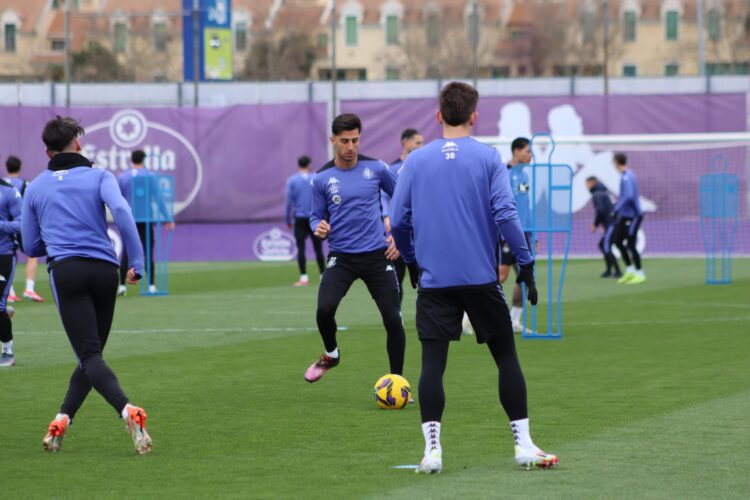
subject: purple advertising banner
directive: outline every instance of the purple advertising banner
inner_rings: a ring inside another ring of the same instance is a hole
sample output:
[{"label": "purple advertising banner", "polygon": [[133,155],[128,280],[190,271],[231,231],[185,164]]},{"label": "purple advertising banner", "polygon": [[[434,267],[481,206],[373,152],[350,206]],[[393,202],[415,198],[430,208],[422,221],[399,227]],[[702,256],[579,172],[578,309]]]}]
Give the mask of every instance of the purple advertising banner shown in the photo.
[{"label": "purple advertising banner", "polygon": [[12,154],[21,157],[24,163],[22,175],[30,180],[46,167],[48,161],[40,138],[45,122],[57,114],[68,115],[80,120],[87,132],[82,139],[83,154],[93,161],[96,167],[107,169],[117,176],[130,167],[130,152],[138,148],[146,151],[146,168],[174,176],[176,183],[175,210],[178,222],[227,222],[272,220],[283,218],[285,178],[296,172],[296,159],[303,154],[309,155],[317,165],[326,162],[326,108],[324,104],[304,103],[298,104],[248,105],[216,109],[208,108],[68,108],[0,107],[0,155],[6,157]]}]

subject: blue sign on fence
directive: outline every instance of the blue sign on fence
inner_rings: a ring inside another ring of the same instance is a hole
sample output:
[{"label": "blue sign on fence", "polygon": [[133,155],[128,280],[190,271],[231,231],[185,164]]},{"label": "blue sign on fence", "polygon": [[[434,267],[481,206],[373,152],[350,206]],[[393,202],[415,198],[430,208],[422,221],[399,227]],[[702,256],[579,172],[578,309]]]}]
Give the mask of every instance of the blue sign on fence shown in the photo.
[{"label": "blue sign on fence", "polygon": [[[183,0],[183,64],[185,81],[192,81],[194,77],[194,45],[198,42],[199,62],[199,81],[212,80],[231,80],[233,76],[233,40],[231,22],[231,0]],[[196,6],[198,10],[198,32],[197,37],[194,28],[194,13]]]}]

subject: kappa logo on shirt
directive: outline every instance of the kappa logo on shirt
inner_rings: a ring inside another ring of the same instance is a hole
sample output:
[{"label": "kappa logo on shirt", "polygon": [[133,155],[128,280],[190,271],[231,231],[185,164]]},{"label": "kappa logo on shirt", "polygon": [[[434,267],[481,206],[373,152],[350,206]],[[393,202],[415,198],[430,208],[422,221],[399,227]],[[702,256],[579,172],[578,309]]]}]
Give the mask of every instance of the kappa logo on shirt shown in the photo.
[{"label": "kappa logo on shirt", "polygon": [[327,182],[327,185],[331,186],[329,185],[339,184],[339,182],[335,177],[331,177]]},{"label": "kappa logo on shirt", "polygon": [[386,272],[396,271],[392,265],[388,264],[386,267]]},{"label": "kappa logo on shirt", "polygon": [[456,158],[456,154],[459,150],[458,145],[452,141],[448,141],[442,146],[441,151],[445,155],[445,159],[451,160]]},{"label": "kappa logo on shirt", "polygon": [[59,181],[61,181],[65,178],[63,177],[68,174],[68,171],[66,170],[61,170],[59,171],[53,172],[52,176],[58,180]]},{"label": "kappa logo on shirt", "polygon": [[327,184],[328,188],[328,192],[332,195],[336,195],[340,190],[340,184],[338,180],[334,177],[332,177],[328,180]]},{"label": "kappa logo on shirt", "polygon": [[5,276],[4,275],[0,275],[0,282],[7,282],[7,280]]},{"label": "kappa logo on shirt", "polygon": [[527,183],[520,183],[518,187],[518,191],[521,193],[528,193],[529,191],[529,184]]}]

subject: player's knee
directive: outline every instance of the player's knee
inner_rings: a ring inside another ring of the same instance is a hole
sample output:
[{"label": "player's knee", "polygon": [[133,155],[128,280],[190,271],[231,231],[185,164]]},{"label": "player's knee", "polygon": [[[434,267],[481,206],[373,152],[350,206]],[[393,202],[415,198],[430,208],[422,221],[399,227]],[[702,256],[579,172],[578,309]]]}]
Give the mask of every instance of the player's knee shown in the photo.
[{"label": "player's knee", "polygon": [[337,309],[337,303],[332,300],[319,300],[316,315],[318,319],[324,319],[329,318],[334,316]]}]

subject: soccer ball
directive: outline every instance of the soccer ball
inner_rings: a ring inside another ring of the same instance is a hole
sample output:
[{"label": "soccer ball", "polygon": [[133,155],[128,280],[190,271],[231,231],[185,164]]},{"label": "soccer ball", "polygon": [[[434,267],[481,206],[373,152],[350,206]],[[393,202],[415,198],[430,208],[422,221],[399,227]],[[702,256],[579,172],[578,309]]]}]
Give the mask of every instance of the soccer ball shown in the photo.
[{"label": "soccer ball", "polygon": [[387,374],[382,377],[376,382],[373,393],[376,404],[383,409],[401,409],[408,403],[411,397],[411,389],[409,383],[404,377],[394,374]]}]

